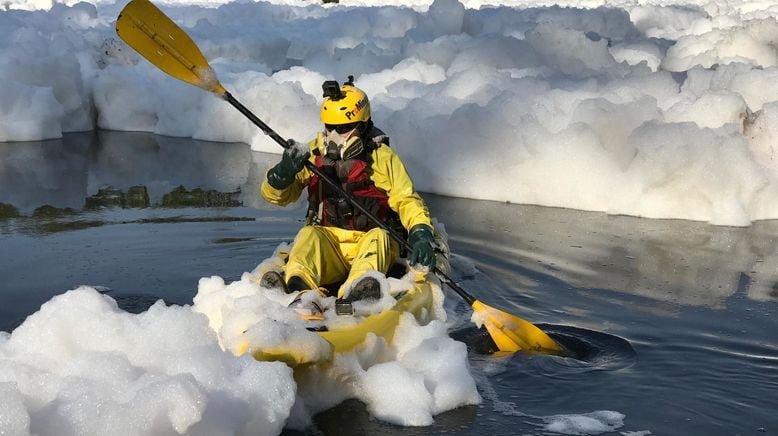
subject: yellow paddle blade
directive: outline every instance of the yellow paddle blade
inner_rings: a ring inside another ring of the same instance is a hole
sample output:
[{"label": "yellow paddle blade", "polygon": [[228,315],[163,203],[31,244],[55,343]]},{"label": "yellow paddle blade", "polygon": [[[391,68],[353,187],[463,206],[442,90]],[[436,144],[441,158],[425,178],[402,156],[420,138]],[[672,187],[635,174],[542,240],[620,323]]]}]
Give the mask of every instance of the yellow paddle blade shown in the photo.
[{"label": "yellow paddle blade", "polygon": [[566,350],[535,325],[527,321],[489,306],[477,300],[471,306],[486,327],[492,338],[500,351],[516,352],[522,350],[547,354],[562,355],[570,354]]},{"label": "yellow paddle blade", "polygon": [[215,73],[197,46],[187,34],[159,9],[148,0],[132,0],[122,11],[117,19],[116,30],[119,37],[144,57],[164,72],[176,78],[222,96],[227,92],[220,83]]}]

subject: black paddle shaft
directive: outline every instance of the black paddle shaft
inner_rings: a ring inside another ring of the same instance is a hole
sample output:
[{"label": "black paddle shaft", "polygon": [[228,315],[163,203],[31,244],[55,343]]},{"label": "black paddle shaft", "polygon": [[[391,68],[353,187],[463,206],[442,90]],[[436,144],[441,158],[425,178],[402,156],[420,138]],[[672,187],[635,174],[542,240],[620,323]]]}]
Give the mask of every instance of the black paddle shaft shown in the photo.
[{"label": "black paddle shaft", "polygon": [[[305,166],[333,189],[342,197],[346,199],[350,204],[364,214],[408,251],[412,250],[411,245],[393,229],[374,214],[358,202],[337,183],[325,175],[323,171],[306,159]],[[232,105],[265,133],[285,149],[290,147],[290,143],[284,139],[271,128],[237,100],[229,92],[225,92],[223,98]],[[474,304],[476,299],[461,287],[436,266],[433,266],[433,272],[440,280],[452,289],[470,305]]]}]

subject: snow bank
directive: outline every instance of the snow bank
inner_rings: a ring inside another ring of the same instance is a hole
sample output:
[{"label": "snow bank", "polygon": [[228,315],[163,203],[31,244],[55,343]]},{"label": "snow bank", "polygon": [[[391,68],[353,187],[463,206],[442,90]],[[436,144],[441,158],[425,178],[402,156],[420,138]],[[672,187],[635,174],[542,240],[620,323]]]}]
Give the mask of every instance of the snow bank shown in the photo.
[{"label": "snow bank", "polygon": [[[758,1],[551,1],[510,0],[494,2],[443,0],[394,3],[389,0],[345,0],[339,6],[290,1],[248,3],[205,1],[159,3],[197,41],[225,86],[242,102],[283,136],[306,141],[320,129],[318,118],[322,80],[353,75],[370,96],[376,123],[391,135],[393,147],[403,156],[419,190],[455,196],[563,207],[658,218],[695,219],[726,225],[747,225],[755,220],[778,218],[771,120],[778,97],[778,55],[774,48],[778,32],[778,6]],[[143,131],[215,141],[244,141],[258,151],[279,152],[278,146],[220,99],[164,75],[117,40],[112,25],[123,3],[60,3],[11,0],[10,9],[44,9],[30,12],[13,10],[0,13],[0,78],[11,85],[0,90],[0,141],[54,138],[65,132],[96,128]]]}]

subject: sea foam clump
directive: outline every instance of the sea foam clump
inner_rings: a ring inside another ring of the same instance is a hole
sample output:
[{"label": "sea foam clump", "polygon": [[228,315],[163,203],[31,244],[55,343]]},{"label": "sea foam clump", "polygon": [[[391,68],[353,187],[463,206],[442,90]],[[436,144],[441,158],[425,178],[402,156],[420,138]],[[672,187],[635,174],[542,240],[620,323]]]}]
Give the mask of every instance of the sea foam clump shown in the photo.
[{"label": "sea foam clump", "polygon": [[[422,313],[420,321],[409,314],[403,314],[392,345],[372,334],[352,352],[333,355],[330,345],[311,330],[288,305],[291,295],[258,286],[257,273],[245,273],[240,280],[228,284],[216,276],[201,279],[193,307],[167,306],[160,300],[143,313],[131,314],[120,310],[113,299],[86,285],[53,298],[11,333],[0,333],[0,424],[11,434],[66,435],[126,433],[144,435],[167,434],[212,435],[228,434],[275,435],[285,427],[305,429],[314,414],[352,397],[363,401],[372,415],[391,424],[419,426],[432,424],[435,414],[481,401],[469,369],[466,346],[447,336],[441,289],[434,287],[434,309]],[[325,361],[329,364],[298,367],[294,379],[292,368],[281,362],[259,362],[251,356],[257,352],[276,348],[295,354],[308,361]],[[414,285],[410,279],[391,279],[385,286],[394,290]]]},{"label": "sea foam clump", "polygon": [[479,404],[481,399],[470,371],[465,344],[456,341],[447,336],[445,323],[440,320],[434,320],[425,325],[420,325],[411,314],[403,314],[393,345],[389,345],[383,340],[371,335],[366,342],[352,353],[337,354],[331,365],[303,369],[298,375],[301,412],[293,423],[304,424],[310,414],[332,407],[349,398],[355,398],[365,403],[369,412],[378,419],[402,426],[425,426],[433,423],[434,415],[462,406]]},{"label": "sea foam clump", "polygon": [[136,315],[121,311],[112,299],[89,287],[81,287],[51,299],[13,332],[0,336],[0,402],[4,405],[0,412],[4,430],[12,429],[11,434],[66,435],[99,434],[174,434],[209,435],[228,434],[275,435],[282,429],[294,402],[296,388],[289,367],[279,363],[260,363],[249,357],[238,358],[220,348],[215,334],[208,326],[206,318],[187,307],[167,307],[160,301],[146,312]]},{"label": "sea foam clump", "polygon": [[223,347],[237,355],[257,350],[282,348],[299,356],[303,361],[319,361],[332,356],[329,344],[313,332],[309,331],[296,313],[287,307],[294,297],[276,289],[264,289],[259,286],[253,276],[247,273],[238,281],[226,285],[222,278],[217,276],[201,279],[198,288],[198,293],[194,299],[194,310],[203,313],[208,317],[211,328],[217,332]]},{"label": "sea foam clump", "polygon": [[[296,368],[295,378],[298,382],[297,401],[287,426],[294,428],[303,428],[309,425],[314,414],[332,407],[347,399],[355,398],[365,403],[369,412],[379,419],[399,425],[420,426],[432,424],[434,415],[462,406],[480,403],[481,399],[469,370],[466,345],[448,337],[442,290],[433,285],[433,307],[416,318],[411,313],[403,313],[391,344],[373,334],[352,352],[333,354],[329,344],[314,332],[306,330],[307,324],[287,305],[294,298],[277,289],[264,289],[257,284],[264,271],[277,268],[282,262],[278,256],[288,247],[282,245],[274,256],[265,261],[252,273],[245,273],[240,280],[227,284],[219,277],[201,279],[193,310],[205,314],[224,347],[238,354],[254,354],[279,348],[305,362],[327,362],[322,365],[305,365]],[[414,287],[415,272],[401,279],[382,279],[383,292],[396,293]],[[333,315],[334,309],[324,313],[335,328],[349,327],[342,319],[358,317]],[[319,301],[322,306],[329,307],[328,298]],[[376,303],[377,307],[385,307],[383,300]]]},{"label": "sea foam clump", "polygon": [[618,412],[612,411],[597,411],[579,415],[556,415],[543,418],[546,423],[544,430],[552,432],[567,435],[595,435],[612,432],[623,426],[624,415]]}]

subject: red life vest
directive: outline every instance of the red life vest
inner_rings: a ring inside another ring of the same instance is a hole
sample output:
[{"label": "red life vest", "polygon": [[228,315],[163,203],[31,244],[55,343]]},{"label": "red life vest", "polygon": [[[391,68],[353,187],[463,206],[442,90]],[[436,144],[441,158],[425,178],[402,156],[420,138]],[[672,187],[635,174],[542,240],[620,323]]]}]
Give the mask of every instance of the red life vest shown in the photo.
[{"label": "red life vest", "polygon": [[[356,158],[345,160],[336,160],[325,156],[315,155],[315,165],[332,180],[336,182],[359,203],[385,223],[404,233],[405,231],[400,222],[399,215],[389,207],[387,193],[377,187],[370,177],[370,156],[373,148],[369,148]],[[310,180],[308,187],[308,196],[309,204],[306,222],[310,225],[332,226],[349,230],[366,231],[378,226],[369,217],[353,206],[314,174]]]}]

